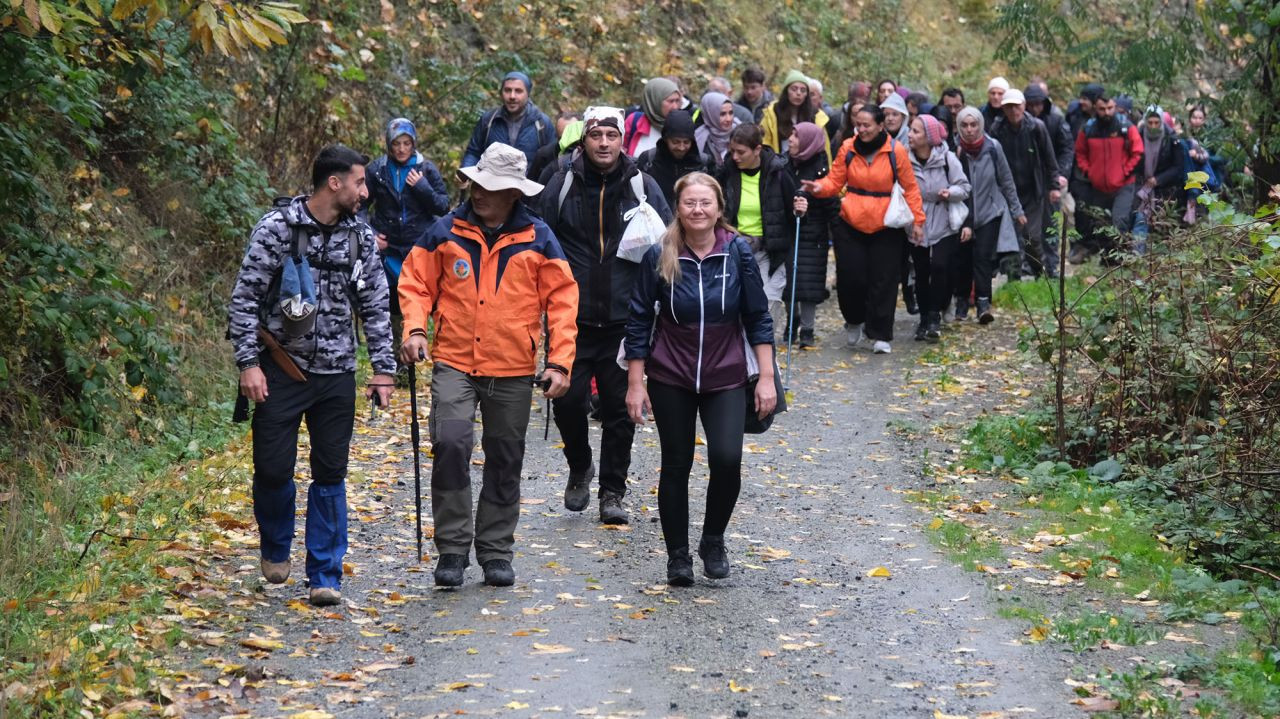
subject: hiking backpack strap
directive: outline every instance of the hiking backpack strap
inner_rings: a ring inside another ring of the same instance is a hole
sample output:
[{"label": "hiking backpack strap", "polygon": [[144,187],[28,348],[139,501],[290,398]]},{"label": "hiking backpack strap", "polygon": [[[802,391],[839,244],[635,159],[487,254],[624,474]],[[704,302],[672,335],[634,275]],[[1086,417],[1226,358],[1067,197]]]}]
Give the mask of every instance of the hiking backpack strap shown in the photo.
[{"label": "hiking backpack strap", "polygon": [[488,147],[490,135],[493,123],[500,109],[496,109],[491,112],[486,127],[484,145]]},{"label": "hiking backpack strap", "polygon": [[557,219],[571,188],[574,175],[573,169],[568,169],[565,174],[565,177],[558,195],[557,214]]}]

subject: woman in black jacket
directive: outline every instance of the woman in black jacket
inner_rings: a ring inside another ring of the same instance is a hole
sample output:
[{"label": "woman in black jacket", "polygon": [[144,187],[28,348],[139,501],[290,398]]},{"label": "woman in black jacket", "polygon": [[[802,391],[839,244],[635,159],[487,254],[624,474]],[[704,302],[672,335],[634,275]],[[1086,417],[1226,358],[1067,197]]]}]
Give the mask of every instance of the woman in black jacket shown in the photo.
[{"label": "woman in black jacket", "polygon": [[[739,494],[748,391],[753,391],[757,418],[771,413],[778,399],[774,383],[774,333],[760,279],[749,247],[725,222],[725,197],[711,176],[697,172],[677,182],[676,218],[658,246],[652,247],[644,257],[632,295],[624,345],[628,366],[627,411],[632,421],[640,424],[651,407],[661,446],[661,470],[658,491],[659,516],[668,555],[667,584],[687,587],[694,582],[689,546],[688,484],[693,463],[699,415],[706,438],[706,454],[709,471],[705,514],[698,551],[707,577],[724,579],[731,571],[723,538]],[[751,360],[760,370],[754,391],[748,382]]]},{"label": "woman in black jacket", "polygon": [[674,206],[674,187],[678,179],[691,173],[706,171],[707,165],[695,142],[695,127],[690,114],[682,109],[668,114],[661,138],[657,146],[642,153],[636,158],[636,164],[639,169],[653,178],[662,190],[668,206]]},{"label": "woman in black jacket", "polygon": [[[791,321],[791,310],[798,318],[798,339],[795,335],[795,328],[788,326],[788,331],[802,348],[816,346],[815,323],[817,305],[828,298],[830,294],[826,287],[827,266],[830,244],[830,222],[839,215],[839,198],[809,199],[809,211],[801,222],[799,232],[798,263],[795,268],[791,268],[792,256],[786,258],[789,282],[784,294],[784,303],[789,306],[788,325]],[[794,128],[789,144],[789,170],[798,183],[803,180],[816,180],[828,174],[829,166],[821,137],[823,130],[813,123],[800,123]],[[789,308],[793,300],[796,307]]]},{"label": "woman in black jacket", "polygon": [[787,280],[786,263],[793,250],[797,217],[807,211],[808,203],[805,197],[797,195],[798,184],[789,171],[786,161],[763,144],[760,126],[745,123],[732,132],[729,147],[729,162],[725,163],[720,180],[725,196],[725,219],[747,241],[756,258],[776,331],[785,325],[784,291]]}]

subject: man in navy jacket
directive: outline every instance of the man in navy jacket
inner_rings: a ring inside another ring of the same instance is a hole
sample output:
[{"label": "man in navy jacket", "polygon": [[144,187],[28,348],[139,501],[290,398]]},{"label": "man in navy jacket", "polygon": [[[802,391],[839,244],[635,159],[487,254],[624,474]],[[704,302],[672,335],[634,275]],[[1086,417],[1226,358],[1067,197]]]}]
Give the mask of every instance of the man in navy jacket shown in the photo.
[{"label": "man in navy jacket", "polygon": [[461,163],[462,167],[475,166],[488,145],[500,142],[517,148],[525,154],[528,162],[532,162],[539,148],[557,141],[554,123],[530,100],[532,81],[524,72],[512,71],[504,77],[501,86],[502,105],[483,114],[475,126]]}]

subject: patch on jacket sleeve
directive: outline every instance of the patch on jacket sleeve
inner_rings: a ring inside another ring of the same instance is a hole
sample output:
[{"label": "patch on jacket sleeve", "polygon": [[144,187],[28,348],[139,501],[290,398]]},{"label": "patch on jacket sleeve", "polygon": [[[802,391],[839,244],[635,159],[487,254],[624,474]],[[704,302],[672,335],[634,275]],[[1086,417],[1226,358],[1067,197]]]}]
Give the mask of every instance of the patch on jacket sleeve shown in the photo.
[{"label": "patch on jacket sleeve", "polygon": [[465,279],[469,277],[471,273],[471,268],[469,262],[465,259],[459,259],[454,262],[452,270],[456,277],[460,279]]}]

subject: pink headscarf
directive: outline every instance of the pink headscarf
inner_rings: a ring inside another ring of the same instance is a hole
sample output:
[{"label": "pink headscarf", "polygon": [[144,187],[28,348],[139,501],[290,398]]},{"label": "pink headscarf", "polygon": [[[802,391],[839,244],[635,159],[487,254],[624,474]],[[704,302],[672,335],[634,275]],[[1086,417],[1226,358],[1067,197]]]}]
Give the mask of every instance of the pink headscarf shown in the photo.
[{"label": "pink headscarf", "polygon": [[946,140],[948,133],[946,126],[936,118],[931,115],[921,113],[918,118],[922,121],[927,141],[931,147],[936,147],[942,145]]},{"label": "pink headscarf", "polygon": [[795,125],[794,130],[797,136],[799,148],[795,159],[801,162],[806,161],[825,149],[826,134],[824,130],[812,122],[803,122]]}]

